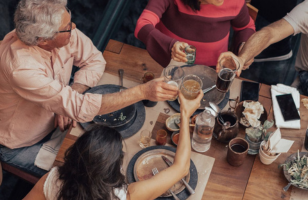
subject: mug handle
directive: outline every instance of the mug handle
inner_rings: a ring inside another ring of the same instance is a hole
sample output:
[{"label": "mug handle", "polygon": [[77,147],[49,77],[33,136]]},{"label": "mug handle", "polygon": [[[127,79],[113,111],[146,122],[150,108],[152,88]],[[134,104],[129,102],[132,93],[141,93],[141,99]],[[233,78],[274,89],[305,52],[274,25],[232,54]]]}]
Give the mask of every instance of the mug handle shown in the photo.
[{"label": "mug handle", "polygon": [[[229,107],[234,110],[235,110],[235,109],[239,103],[239,96],[235,99],[229,99]],[[233,106],[231,105],[231,101],[235,101],[235,105]]]}]

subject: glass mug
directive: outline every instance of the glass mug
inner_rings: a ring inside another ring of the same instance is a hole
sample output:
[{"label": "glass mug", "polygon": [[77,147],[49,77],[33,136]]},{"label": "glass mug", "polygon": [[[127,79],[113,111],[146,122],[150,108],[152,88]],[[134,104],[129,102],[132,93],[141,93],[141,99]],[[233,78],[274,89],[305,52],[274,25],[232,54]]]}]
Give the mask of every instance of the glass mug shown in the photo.
[{"label": "glass mug", "polygon": [[216,87],[218,91],[225,93],[228,91],[236,75],[235,72],[239,69],[240,65],[239,61],[230,56],[225,56],[227,57],[223,57],[219,62],[219,64],[221,69],[219,72],[217,76]]}]

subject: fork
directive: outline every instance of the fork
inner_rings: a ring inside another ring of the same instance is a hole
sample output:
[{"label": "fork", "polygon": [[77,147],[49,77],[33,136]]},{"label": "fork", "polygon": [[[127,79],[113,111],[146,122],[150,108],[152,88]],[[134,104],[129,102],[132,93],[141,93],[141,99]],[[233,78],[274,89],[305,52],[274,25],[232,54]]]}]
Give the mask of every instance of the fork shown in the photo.
[{"label": "fork", "polygon": [[[171,193],[175,200],[181,200],[169,189],[167,190]],[[153,168],[152,171],[153,175],[155,175],[159,173],[157,168]]]}]

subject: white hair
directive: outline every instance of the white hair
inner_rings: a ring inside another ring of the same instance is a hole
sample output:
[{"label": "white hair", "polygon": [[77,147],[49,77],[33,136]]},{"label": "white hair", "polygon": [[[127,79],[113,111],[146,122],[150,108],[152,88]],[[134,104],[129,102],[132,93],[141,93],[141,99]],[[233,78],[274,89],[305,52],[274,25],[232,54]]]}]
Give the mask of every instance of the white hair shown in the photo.
[{"label": "white hair", "polygon": [[65,7],[67,3],[67,0],[21,0],[18,4],[17,8],[15,12],[14,21],[15,23],[16,33],[20,40],[26,44],[32,46],[37,44],[39,38],[48,39],[52,39],[55,35],[61,25],[62,21],[62,15],[65,11]]}]

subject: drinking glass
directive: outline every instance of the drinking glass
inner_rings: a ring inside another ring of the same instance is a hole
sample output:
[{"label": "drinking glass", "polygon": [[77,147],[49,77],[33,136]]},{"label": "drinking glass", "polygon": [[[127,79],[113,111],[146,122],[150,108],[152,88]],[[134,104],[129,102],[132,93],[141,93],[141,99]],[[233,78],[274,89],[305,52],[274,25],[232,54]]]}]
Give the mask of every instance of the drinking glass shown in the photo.
[{"label": "drinking glass", "polygon": [[191,74],[184,77],[182,83],[181,87],[181,91],[183,95],[185,98],[190,100],[195,99],[198,95],[199,91],[201,90],[203,86],[203,82],[202,81],[198,76],[194,75]]},{"label": "drinking glass", "polygon": [[187,64],[191,65],[194,64],[195,60],[196,52],[196,47],[192,45],[189,45],[185,47],[184,51],[186,55],[187,60]]},{"label": "drinking glass", "polygon": [[223,57],[219,62],[221,70],[219,72],[217,76],[216,87],[218,91],[225,93],[228,91],[234,79],[236,74],[235,74],[238,69],[239,69],[240,65],[239,61],[230,56],[225,56],[227,57]]},{"label": "drinking glass", "polygon": [[[152,72],[146,72],[142,78],[143,83],[146,83],[154,79],[155,77],[154,73]],[[144,105],[144,106],[149,107],[153,107],[158,104],[156,103],[158,102],[154,101],[146,100],[142,100],[142,101]]]},{"label": "drinking glass", "polygon": [[[179,88],[182,82],[184,76],[184,72],[182,68],[179,66],[174,65],[170,65],[166,67],[163,72],[164,77],[164,81],[169,84],[172,85],[173,85]],[[177,99],[178,96],[177,96],[174,98],[169,100],[169,101],[173,101]]]},{"label": "drinking glass", "polygon": [[148,130],[142,130],[140,134],[139,146],[142,148],[145,148],[150,146],[150,142],[152,133]]},{"label": "drinking glass", "polygon": [[161,129],[157,131],[156,136],[156,145],[165,145],[167,141],[167,132],[165,130]]}]

